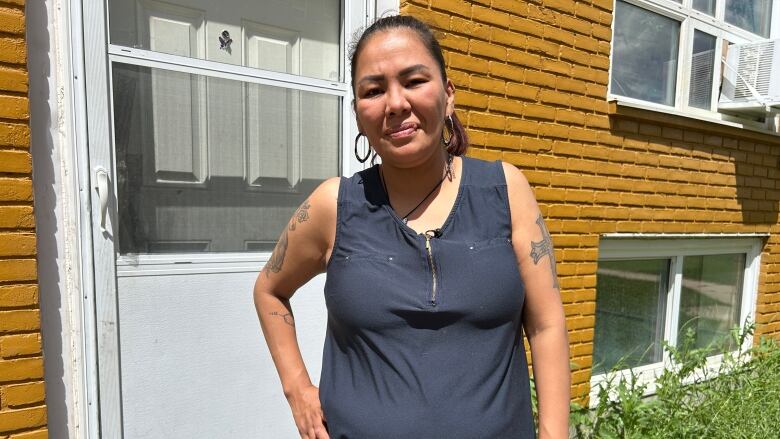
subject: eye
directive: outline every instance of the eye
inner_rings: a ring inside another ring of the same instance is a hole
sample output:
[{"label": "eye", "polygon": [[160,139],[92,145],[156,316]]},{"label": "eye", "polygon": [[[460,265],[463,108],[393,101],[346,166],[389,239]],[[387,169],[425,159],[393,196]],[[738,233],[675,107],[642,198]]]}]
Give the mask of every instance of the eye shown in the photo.
[{"label": "eye", "polygon": [[368,98],[381,94],[382,90],[378,88],[372,88],[365,90],[362,97],[367,98]]},{"label": "eye", "polygon": [[408,86],[412,87],[420,85],[428,82],[428,78],[413,78],[408,81]]}]

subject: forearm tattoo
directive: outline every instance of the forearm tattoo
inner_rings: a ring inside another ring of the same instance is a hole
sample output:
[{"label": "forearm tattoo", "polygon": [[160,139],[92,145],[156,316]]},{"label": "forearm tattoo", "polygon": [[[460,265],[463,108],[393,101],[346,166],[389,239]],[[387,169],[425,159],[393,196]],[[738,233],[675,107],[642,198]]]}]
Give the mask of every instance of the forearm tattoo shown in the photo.
[{"label": "forearm tattoo", "polygon": [[296,211],[291,220],[288,226],[283,232],[266,266],[265,271],[267,277],[269,277],[271,272],[278,273],[282,268],[288,244],[288,231],[294,231],[297,224],[310,220],[308,209],[311,207],[307,199]]},{"label": "forearm tattoo", "polygon": [[293,316],[291,312],[285,313],[281,313],[274,311],[275,312],[270,312],[269,315],[278,316],[282,318],[286,324],[291,325],[289,326],[295,327],[294,317]]},{"label": "forearm tattoo", "polygon": [[535,265],[537,265],[542,258],[549,255],[553,282],[553,288],[559,289],[555,257],[551,237],[541,214],[540,213],[535,223],[539,226],[542,234],[542,240],[538,242],[531,241],[531,245],[532,247],[530,255],[532,258]]}]

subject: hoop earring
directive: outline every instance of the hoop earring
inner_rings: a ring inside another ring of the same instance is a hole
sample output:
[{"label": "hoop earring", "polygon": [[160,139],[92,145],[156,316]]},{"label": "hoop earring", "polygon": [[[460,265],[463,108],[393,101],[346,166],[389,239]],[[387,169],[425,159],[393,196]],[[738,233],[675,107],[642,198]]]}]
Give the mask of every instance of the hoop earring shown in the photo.
[{"label": "hoop earring", "polygon": [[[445,118],[444,123],[445,126],[442,132],[442,142],[447,148],[451,143],[454,133],[454,123],[452,119],[451,115],[449,115]],[[450,131],[449,138],[445,138],[444,132],[448,130]],[[449,127],[447,126],[447,122],[449,122]]]},{"label": "hoop earring", "polygon": [[358,133],[358,134],[355,139],[354,146],[354,153],[356,158],[360,163],[364,163],[367,161],[371,154],[371,148],[370,144],[368,147],[368,151],[364,157],[360,157],[358,151],[358,144],[360,137],[365,135],[362,133]]}]

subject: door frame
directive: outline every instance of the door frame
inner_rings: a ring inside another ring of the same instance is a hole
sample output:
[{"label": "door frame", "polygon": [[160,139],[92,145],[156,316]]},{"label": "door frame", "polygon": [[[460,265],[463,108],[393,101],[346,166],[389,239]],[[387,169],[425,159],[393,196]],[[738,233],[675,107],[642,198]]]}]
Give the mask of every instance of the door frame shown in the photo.
[{"label": "door frame", "polygon": [[[99,227],[100,203],[96,193],[93,169],[95,163],[105,163],[110,176],[109,211],[116,206],[115,170],[114,166],[109,67],[111,48],[108,39],[108,20],[106,0],[68,0],[68,6],[71,54],[70,64],[73,92],[74,140],[79,190],[77,195],[81,275],[80,290],[82,340],[78,350],[83,372],[77,387],[86,404],[76,414],[79,436],[88,438],[123,437],[119,366],[116,291],[116,264],[98,261],[115,261],[116,255],[106,251],[107,246],[95,246],[96,240],[103,239]],[[343,0],[344,16],[342,43],[346,53],[354,29],[358,23],[363,26],[371,20],[399,10],[399,0]],[[347,175],[366,166],[358,163],[351,153],[351,140],[357,131],[351,107],[352,91],[347,86],[347,93],[342,104],[342,142],[341,157],[342,173]],[[350,77],[345,52],[343,61],[345,77]],[[270,254],[260,258],[265,262]],[[276,77],[281,82],[288,78]],[[109,215],[107,222],[115,219]]]}]

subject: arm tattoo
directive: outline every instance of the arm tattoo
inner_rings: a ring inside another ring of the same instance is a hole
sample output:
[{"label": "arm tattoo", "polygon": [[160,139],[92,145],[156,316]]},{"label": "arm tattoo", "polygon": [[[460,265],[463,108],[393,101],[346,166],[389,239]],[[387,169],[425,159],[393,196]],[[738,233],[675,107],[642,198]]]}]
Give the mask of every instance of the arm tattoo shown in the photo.
[{"label": "arm tattoo", "polygon": [[277,316],[282,317],[285,323],[293,327],[295,327],[294,317],[293,316],[291,312],[285,313],[284,314],[274,311],[275,312],[270,312],[269,315]]},{"label": "arm tattoo", "polygon": [[553,281],[553,288],[559,289],[554,251],[550,234],[544,222],[542,215],[540,213],[535,223],[540,227],[542,235],[542,240],[538,242],[531,241],[532,249],[530,255],[533,259],[535,265],[545,256],[549,255],[550,258],[551,270]]},{"label": "arm tattoo", "polygon": [[285,256],[288,244],[288,231],[294,231],[296,228],[296,223],[302,223],[310,219],[308,210],[310,206],[309,200],[305,200],[299,208],[298,208],[290,221],[289,225],[283,232],[266,266],[265,272],[267,277],[270,277],[270,272],[277,273],[281,271]]}]

